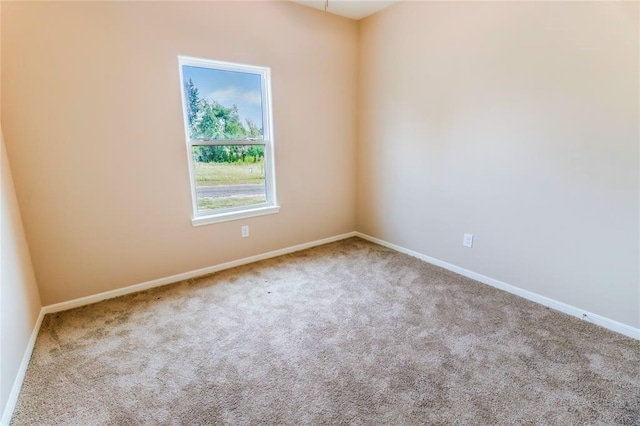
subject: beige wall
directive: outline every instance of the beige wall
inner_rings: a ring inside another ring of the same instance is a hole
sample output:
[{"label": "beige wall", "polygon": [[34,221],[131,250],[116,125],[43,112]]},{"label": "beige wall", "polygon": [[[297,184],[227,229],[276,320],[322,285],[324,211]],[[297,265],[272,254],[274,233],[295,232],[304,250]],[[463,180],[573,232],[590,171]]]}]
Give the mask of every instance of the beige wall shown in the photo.
[{"label": "beige wall", "polygon": [[[3,2],[2,25],[2,108],[6,142],[43,303],[52,304],[355,230],[355,175],[357,23],[288,2],[42,2]],[[277,182],[280,214],[200,227],[191,227],[191,206],[177,61],[178,54],[271,67]],[[240,239],[240,225],[250,224],[251,237]]]},{"label": "beige wall", "polygon": [[25,237],[4,143],[0,128],[1,162],[0,166],[1,178],[0,248],[1,252],[0,265],[0,379],[0,416],[4,413],[8,399],[37,320],[41,306],[40,299],[30,257],[29,249]]},{"label": "beige wall", "polygon": [[[358,230],[488,276],[636,327],[640,326],[638,140],[638,3],[518,2],[402,2],[358,23],[286,2],[220,2],[62,3],[2,2],[2,102],[4,131],[29,244],[44,304],[60,302],[354,230]],[[190,223],[190,198],[176,57],[180,54],[272,67],[277,175],[281,214],[195,228]],[[461,247],[463,232],[477,235],[473,250]],[[239,225],[251,225],[251,238],[240,239]]]},{"label": "beige wall", "polygon": [[[580,2],[402,2],[360,22],[359,124],[357,225],[361,231],[433,257],[636,327],[640,326],[639,263],[639,126],[638,3]],[[474,249],[462,247],[463,232],[476,234]]]}]

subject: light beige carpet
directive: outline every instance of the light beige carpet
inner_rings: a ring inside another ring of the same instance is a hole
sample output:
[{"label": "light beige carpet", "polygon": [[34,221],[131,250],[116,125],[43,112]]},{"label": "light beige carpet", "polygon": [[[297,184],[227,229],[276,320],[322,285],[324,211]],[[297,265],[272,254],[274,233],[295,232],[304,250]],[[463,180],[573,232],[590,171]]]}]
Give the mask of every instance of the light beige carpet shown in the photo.
[{"label": "light beige carpet", "polygon": [[181,424],[185,425],[332,424],[379,425],[440,424],[640,425],[640,343],[382,247],[357,239],[352,239],[45,317],[12,421],[12,425],[88,425]]}]

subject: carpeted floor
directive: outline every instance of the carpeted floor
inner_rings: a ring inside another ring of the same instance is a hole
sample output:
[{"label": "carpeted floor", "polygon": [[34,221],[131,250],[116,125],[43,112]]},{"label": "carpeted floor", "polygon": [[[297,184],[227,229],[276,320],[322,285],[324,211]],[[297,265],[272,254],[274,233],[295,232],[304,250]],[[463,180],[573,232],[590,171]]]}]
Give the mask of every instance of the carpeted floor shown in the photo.
[{"label": "carpeted floor", "polygon": [[345,424],[368,425],[443,424],[640,425],[640,342],[557,312],[385,248],[355,238],[53,315],[44,319],[11,425],[248,424]]}]

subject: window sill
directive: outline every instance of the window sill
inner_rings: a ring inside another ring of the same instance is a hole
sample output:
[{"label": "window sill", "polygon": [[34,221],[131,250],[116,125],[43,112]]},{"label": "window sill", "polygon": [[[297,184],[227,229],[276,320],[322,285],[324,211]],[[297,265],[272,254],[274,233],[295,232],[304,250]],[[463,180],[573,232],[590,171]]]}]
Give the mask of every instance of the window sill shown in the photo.
[{"label": "window sill", "polygon": [[260,207],[238,211],[201,216],[192,218],[192,224],[194,227],[199,226],[230,221],[278,213],[280,210],[280,206],[274,206]]}]

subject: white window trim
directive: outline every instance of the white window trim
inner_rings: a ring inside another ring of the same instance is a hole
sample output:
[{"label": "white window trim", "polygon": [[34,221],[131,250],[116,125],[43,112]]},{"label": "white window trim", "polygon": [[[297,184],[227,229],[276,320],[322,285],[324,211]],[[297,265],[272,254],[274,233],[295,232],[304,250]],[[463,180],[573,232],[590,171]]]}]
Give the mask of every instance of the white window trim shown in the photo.
[{"label": "white window trim", "polygon": [[[179,73],[181,90],[183,117],[190,183],[192,199],[192,225],[197,226],[230,221],[265,215],[278,213],[281,207],[277,204],[275,171],[274,164],[273,133],[270,68],[182,56],[178,56]],[[247,140],[236,141],[232,140],[194,141],[190,140],[182,67],[189,66],[237,72],[253,73],[261,76],[263,123],[263,139],[250,143],[264,145],[265,181],[266,202],[262,204],[216,210],[209,213],[198,213],[196,188],[192,149],[193,145],[224,145],[245,144],[249,143]]]},{"label": "white window trim", "polygon": [[274,206],[267,206],[259,205],[254,208],[246,208],[240,211],[229,211],[206,216],[200,216],[192,218],[192,223],[193,227],[206,225],[214,223],[218,223],[231,221],[253,217],[275,214],[280,211],[280,207],[276,205]]}]

